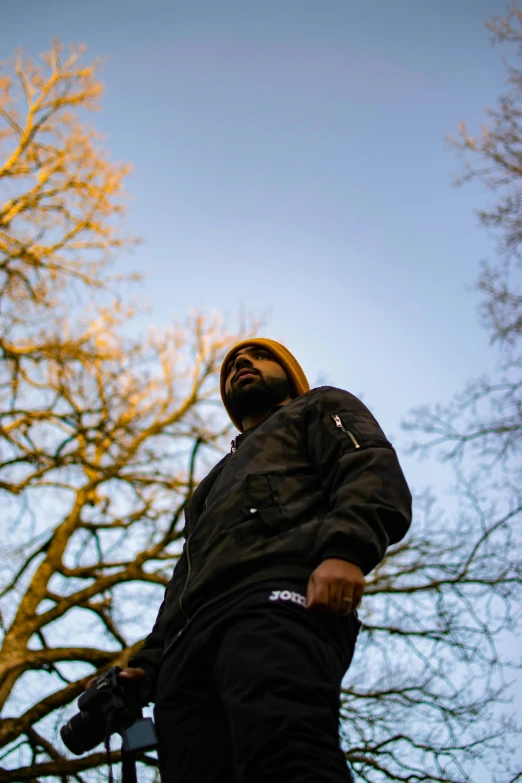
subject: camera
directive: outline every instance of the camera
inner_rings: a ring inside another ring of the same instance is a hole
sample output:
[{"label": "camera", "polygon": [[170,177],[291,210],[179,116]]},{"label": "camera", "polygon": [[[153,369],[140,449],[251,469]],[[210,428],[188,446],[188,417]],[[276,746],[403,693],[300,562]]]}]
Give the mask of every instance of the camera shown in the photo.
[{"label": "camera", "polygon": [[60,735],[67,748],[76,755],[80,755],[90,750],[116,732],[121,734],[123,741],[123,751],[128,753],[148,750],[157,747],[157,738],[153,722],[150,718],[143,718],[138,682],[131,680],[123,680],[118,676],[122,669],[116,666],[108,670],[95,681],[78,699],[79,712],[60,728]]}]

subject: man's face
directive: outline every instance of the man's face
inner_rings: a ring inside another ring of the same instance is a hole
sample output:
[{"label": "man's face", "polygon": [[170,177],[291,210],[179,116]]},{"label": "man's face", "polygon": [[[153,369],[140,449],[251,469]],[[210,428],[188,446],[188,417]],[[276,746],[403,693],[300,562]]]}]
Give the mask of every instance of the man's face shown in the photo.
[{"label": "man's face", "polygon": [[282,403],[291,396],[291,387],[284,368],[276,361],[268,350],[262,347],[246,346],[233,355],[227,364],[226,373],[225,394],[228,406],[233,412],[236,418],[242,421],[249,415],[258,414],[268,411],[275,406]]}]

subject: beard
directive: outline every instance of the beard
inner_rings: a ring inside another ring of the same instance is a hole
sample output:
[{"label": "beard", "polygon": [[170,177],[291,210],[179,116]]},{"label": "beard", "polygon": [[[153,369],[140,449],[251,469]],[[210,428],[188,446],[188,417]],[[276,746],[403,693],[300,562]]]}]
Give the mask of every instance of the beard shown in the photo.
[{"label": "beard", "polygon": [[257,374],[257,378],[231,390],[226,394],[227,405],[237,420],[241,421],[249,415],[262,413],[271,409],[281,403],[291,395],[291,388],[288,378],[278,378],[270,377],[266,379]]}]

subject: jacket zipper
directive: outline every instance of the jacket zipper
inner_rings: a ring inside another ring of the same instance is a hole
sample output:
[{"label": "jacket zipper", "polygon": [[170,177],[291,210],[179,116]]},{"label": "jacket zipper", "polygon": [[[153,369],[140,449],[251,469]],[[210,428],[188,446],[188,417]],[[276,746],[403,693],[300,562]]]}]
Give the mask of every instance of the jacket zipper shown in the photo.
[{"label": "jacket zipper", "polygon": [[[191,564],[189,548],[190,533],[187,538],[186,545],[186,550],[187,562],[188,568],[184,586],[178,602],[180,611],[188,623],[188,618],[183,609],[182,604],[183,595],[184,595],[190,575],[191,568]],[[185,507],[186,523],[187,528],[189,524],[188,513],[188,503]]]},{"label": "jacket zipper", "polygon": [[341,419],[338,414],[332,414],[331,417],[334,422],[336,426],[349,436],[356,449],[360,449],[361,447],[353,433],[345,428]]},{"label": "jacket zipper", "polygon": [[[187,572],[183,589],[178,602],[179,608],[187,624],[191,621],[189,619],[184,611],[182,605],[182,600],[185,593],[190,576],[191,570],[190,550],[189,548],[191,532],[187,538],[186,542]],[[231,452],[234,453],[237,448],[237,442],[239,435],[231,441]],[[186,526],[188,529],[189,523],[188,503],[185,507],[186,521]],[[178,633],[176,637],[180,636],[186,626],[183,627]],[[208,495],[205,501],[205,506],[207,505]]]},{"label": "jacket zipper", "polygon": [[187,546],[186,550],[188,566],[187,576],[186,577],[185,582],[179,601],[179,605],[180,611],[184,617],[188,623],[188,618],[183,609],[182,605],[182,601],[184,593],[185,593],[189,577],[190,577],[191,565],[189,550],[189,540],[187,537]]}]

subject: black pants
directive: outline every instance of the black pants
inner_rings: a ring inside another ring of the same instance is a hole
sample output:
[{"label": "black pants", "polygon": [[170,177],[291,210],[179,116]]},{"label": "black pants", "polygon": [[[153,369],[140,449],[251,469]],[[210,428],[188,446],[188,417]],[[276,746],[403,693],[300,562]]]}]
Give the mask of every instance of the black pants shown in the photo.
[{"label": "black pants", "polygon": [[155,717],[159,741],[160,772],[163,783],[348,783],[353,780],[339,743],[340,683],[351,661],[360,623],[353,614],[339,617],[309,610],[304,606],[306,586],[279,582],[266,583],[200,613],[192,622],[162,662],[157,690]]}]

